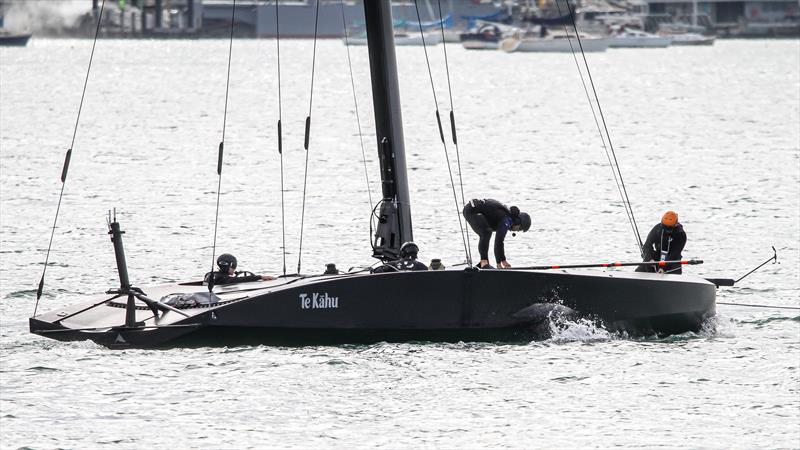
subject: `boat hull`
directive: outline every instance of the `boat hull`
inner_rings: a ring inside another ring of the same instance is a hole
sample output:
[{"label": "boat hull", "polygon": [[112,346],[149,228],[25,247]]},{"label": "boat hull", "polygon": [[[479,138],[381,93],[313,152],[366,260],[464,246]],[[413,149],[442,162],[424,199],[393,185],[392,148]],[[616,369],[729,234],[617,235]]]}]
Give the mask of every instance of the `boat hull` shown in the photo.
[{"label": "boat hull", "polygon": [[673,42],[673,38],[665,36],[649,36],[645,37],[612,37],[608,38],[609,42],[609,47],[614,48],[666,48]]},{"label": "boat hull", "polygon": [[[294,340],[327,343],[421,340],[449,341],[468,340],[529,340],[547,336],[552,319],[558,316],[589,318],[603,324],[607,329],[638,335],[665,335],[699,330],[706,319],[715,313],[715,286],[703,279],[684,275],[563,270],[539,271],[502,271],[450,270],[325,276],[243,284],[214,289],[221,300],[217,305],[180,310],[189,317],[168,311],[157,320],[144,305],[137,308],[136,319],[143,326],[138,329],[121,327],[125,320],[124,302],[116,300],[68,317],[94,303],[89,303],[31,318],[31,332],[61,340],[88,339],[112,347],[171,345],[173,341],[191,342],[203,336],[230,336],[268,343],[288,343]],[[167,285],[149,290],[150,297],[155,299],[171,293],[201,291],[203,286]]]},{"label": "boat hull", "polygon": [[461,45],[466,49],[471,50],[497,50],[499,47],[499,41],[492,41],[473,39],[466,39],[461,41]]},{"label": "boat hull", "polygon": [[565,52],[580,51],[581,47],[584,52],[605,52],[609,45],[609,40],[605,38],[587,38],[581,39],[579,48],[577,39],[572,39],[570,44],[570,40],[565,38],[553,39],[525,38],[521,39],[511,38],[506,38],[500,44],[500,48],[507,52]]},{"label": "boat hull", "polygon": [[673,39],[671,45],[682,46],[711,46],[714,44],[716,37],[714,36],[706,36],[695,34],[689,34],[685,35],[678,35],[672,36]]},{"label": "boat hull", "polygon": [[19,34],[17,35],[9,34],[7,35],[0,35],[0,46],[13,46],[22,47],[26,46],[32,34]]},{"label": "boat hull", "polygon": [[[424,37],[417,33],[416,34],[400,35],[396,35],[394,38],[394,42],[395,46],[412,46],[431,45],[435,45],[441,42],[441,35],[436,33],[427,33]],[[360,46],[365,46],[368,44],[366,36],[353,36],[343,40],[347,45]]]}]

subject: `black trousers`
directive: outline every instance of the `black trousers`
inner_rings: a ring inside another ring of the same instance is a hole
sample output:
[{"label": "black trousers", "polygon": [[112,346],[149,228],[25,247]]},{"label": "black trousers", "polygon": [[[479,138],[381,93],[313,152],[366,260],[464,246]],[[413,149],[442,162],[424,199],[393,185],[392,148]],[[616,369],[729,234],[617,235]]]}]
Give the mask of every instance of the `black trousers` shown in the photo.
[{"label": "black trousers", "polygon": [[492,234],[494,231],[490,226],[486,218],[483,214],[476,212],[471,204],[467,203],[463,210],[463,215],[470,226],[479,237],[479,244],[478,246],[481,260],[489,260],[488,254],[489,244]]}]

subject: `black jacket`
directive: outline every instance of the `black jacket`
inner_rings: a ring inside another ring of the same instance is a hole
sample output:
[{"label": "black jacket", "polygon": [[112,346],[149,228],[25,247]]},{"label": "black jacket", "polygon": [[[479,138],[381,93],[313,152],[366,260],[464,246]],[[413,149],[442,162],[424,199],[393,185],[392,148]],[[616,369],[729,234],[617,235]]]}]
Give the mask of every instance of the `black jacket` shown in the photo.
[{"label": "black jacket", "polygon": [[496,232],[503,230],[503,233],[509,229],[512,222],[511,217],[511,212],[505,205],[498,201],[493,199],[478,199],[471,201],[474,211],[477,213],[483,214],[492,230]]},{"label": "black jacket", "polygon": [[204,283],[209,283],[210,277],[213,273],[214,279],[214,285],[221,285],[257,281],[261,281],[261,275],[246,275],[238,273],[238,272],[233,276],[228,275],[227,273],[215,271],[216,272],[207,273],[204,278]]},{"label": "black jacket", "polygon": [[[488,225],[488,229],[478,229],[473,225],[472,227],[480,237],[479,248],[482,254],[488,249],[488,241],[492,232],[494,232],[494,254],[497,262],[506,261],[506,256],[504,252],[504,240],[508,231],[514,223],[510,209],[500,202],[493,199],[475,199],[468,204],[472,206],[472,213],[483,215]],[[465,214],[466,220],[470,221],[472,218]]]},{"label": "black jacket", "polygon": [[[652,228],[648,235],[643,247],[643,261],[681,260],[687,237],[682,225],[679,223],[674,227],[671,233],[667,232],[667,228],[660,223]],[[664,268],[665,272],[680,273],[679,268],[682,267],[678,264],[671,264]],[[662,258],[662,248],[666,253],[665,258]],[[655,267],[648,271],[656,271]]]}]

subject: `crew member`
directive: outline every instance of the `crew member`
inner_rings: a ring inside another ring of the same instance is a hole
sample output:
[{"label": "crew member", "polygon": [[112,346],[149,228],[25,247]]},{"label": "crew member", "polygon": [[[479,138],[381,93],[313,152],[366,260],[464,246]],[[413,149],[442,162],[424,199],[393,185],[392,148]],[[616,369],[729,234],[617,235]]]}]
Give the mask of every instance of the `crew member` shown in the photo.
[{"label": "crew member", "polygon": [[415,243],[410,241],[403,244],[400,249],[400,255],[401,259],[383,265],[374,269],[372,273],[381,273],[399,271],[424,271],[429,269],[424,263],[417,261],[419,249]]},{"label": "crew member", "polygon": [[[649,233],[643,247],[643,259],[645,262],[654,261],[676,261],[681,260],[683,251],[687,238],[682,225],[678,220],[678,215],[672,211],[667,211],[663,216],[661,222],[655,225]],[[675,263],[661,267],[654,265],[646,265],[638,266],[636,272],[657,272],[678,274],[682,273],[682,265]]]},{"label": "crew member", "polygon": [[527,232],[531,225],[531,217],[526,213],[522,212],[515,206],[508,207],[493,199],[474,199],[465,205],[463,212],[464,217],[471,227],[479,237],[480,268],[492,268],[489,263],[488,250],[492,233],[496,233],[494,240],[494,252],[497,264],[502,268],[510,268],[511,266],[506,259],[504,251],[504,239],[508,230],[515,232],[520,231]]},{"label": "crew member", "polygon": [[235,270],[237,266],[237,260],[233,255],[225,253],[220,255],[217,259],[218,271],[207,273],[204,278],[204,283],[209,283],[212,275],[214,285],[221,285],[246,282],[275,280],[275,277],[267,275],[256,275],[249,272],[238,272]]}]

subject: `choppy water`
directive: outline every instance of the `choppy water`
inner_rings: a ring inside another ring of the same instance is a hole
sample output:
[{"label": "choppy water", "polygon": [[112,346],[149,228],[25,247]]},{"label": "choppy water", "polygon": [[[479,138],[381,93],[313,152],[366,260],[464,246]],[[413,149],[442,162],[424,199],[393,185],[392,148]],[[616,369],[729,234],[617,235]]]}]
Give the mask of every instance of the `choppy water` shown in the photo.
[{"label": "choppy water", "polygon": [[[0,220],[2,227],[0,258],[0,445],[5,448],[284,447],[620,447],[800,448],[800,312],[719,305],[717,319],[706,332],[662,339],[630,339],[578,322],[549,340],[526,345],[433,343],[299,348],[254,347],[111,351],[89,343],[61,343],[29,335],[27,329],[57,199],[63,152],[69,147],[91,41],[34,39],[26,49],[0,49]],[[690,237],[685,254],[708,262],[689,271],[707,276],[736,277],[769,256],[771,244],[777,247],[782,264],[766,266],[739,287],[720,290],[719,301],[798,307],[800,294],[800,43],[796,41],[721,41],[711,48],[612,51],[587,55],[639,222],[647,229],[667,207],[678,211]],[[111,206],[120,209],[132,279],[141,286],[197,276],[209,265],[214,216],[216,148],[221,136],[227,41],[120,41],[99,41],[41,307],[45,312],[114,285],[113,258],[103,219]],[[636,250],[570,56],[468,52],[451,45],[449,51],[467,197],[492,196],[533,212],[534,232],[508,240],[507,249],[513,265],[635,259]],[[279,173],[274,131],[277,116],[274,40],[234,42],[218,248],[238,255],[242,269],[280,271]],[[344,268],[368,262],[368,205],[344,49],[339,41],[320,42],[315,87],[303,271],[320,272],[327,261]],[[424,260],[439,256],[449,265],[461,259],[460,241],[421,48],[398,48],[416,240]],[[302,143],[310,80],[311,42],[287,41],[282,48],[289,269],[296,265],[303,161]],[[361,119],[368,134],[372,123],[366,49],[352,48]],[[449,110],[441,46],[430,50],[441,109]],[[373,134],[365,137],[373,194],[379,189]]]}]

